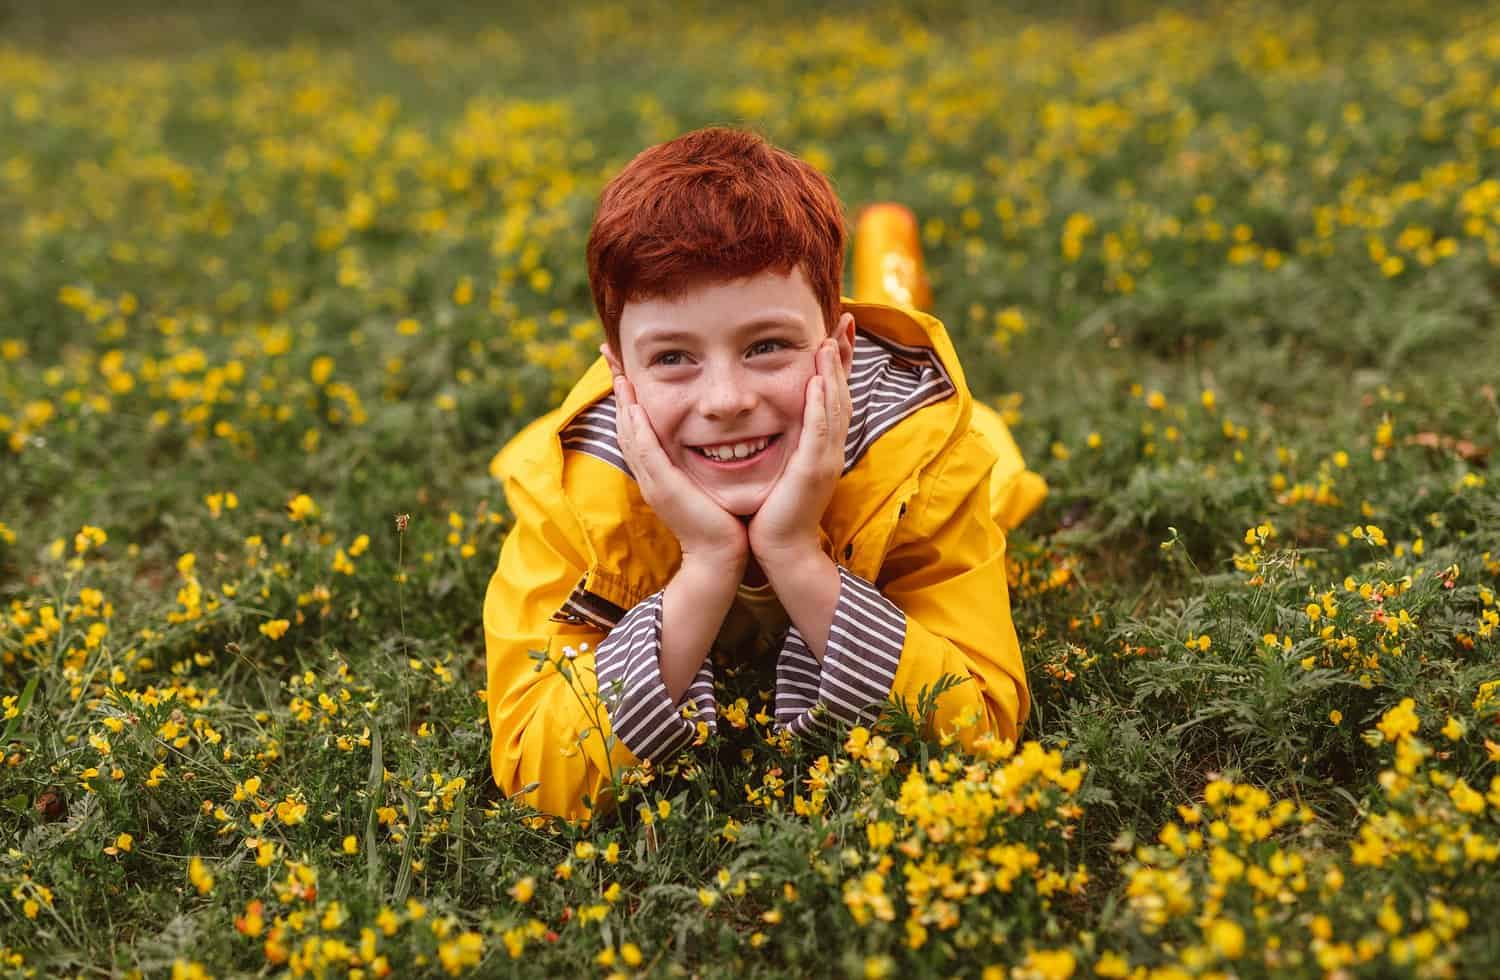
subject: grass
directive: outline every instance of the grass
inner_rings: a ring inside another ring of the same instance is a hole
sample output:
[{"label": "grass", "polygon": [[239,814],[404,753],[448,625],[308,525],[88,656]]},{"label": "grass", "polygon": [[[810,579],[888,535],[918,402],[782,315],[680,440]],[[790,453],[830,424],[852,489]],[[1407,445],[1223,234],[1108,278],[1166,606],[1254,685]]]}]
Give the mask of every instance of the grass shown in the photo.
[{"label": "grass", "polygon": [[[1500,737],[1500,502],[1488,470],[1500,427],[1493,373],[1500,266],[1500,25],[1480,7],[1393,4],[1307,13],[1232,7],[1013,9],[954,3],[923,15],[881,6],[674,12],[601,6],[534,18],[500,5],[433,20],[402,6],[347,12],[172,7],[48,16],[22,3],[0,12],[0,481],[0,969],[20,975],[450,974],[959,975],[1489,975],[1495,973]],[[1022,742],[967,757],[900,724],[818,744],[784,744],[748,711],[688,767],[655,773],[615,816],[584,829],[538,819],[488,782],[480,602],[510,518],[487,463],[509,436],[564,394],[598,343],[581,255],[598,187],[642,146],[714,122],[746,122],[827,169],[849,207],[895,197],[920,214],[936,300],[977,395],[1000,408],[1052,495],[1011,538],[1012,602],[1035,702]]]}]

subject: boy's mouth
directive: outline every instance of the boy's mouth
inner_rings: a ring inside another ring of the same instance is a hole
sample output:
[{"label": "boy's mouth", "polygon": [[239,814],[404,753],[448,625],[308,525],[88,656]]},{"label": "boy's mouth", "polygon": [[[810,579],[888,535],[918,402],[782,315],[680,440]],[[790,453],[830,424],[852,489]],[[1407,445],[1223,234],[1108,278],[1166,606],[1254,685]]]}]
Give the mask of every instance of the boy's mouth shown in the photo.
[{"label": "boy's mouth", "polygon": [[711,446],[696,446],[690,447],[695,453],[711,462],[721,465],[745,464],[759,457],[780,438],[780,433],[769,436]]}]

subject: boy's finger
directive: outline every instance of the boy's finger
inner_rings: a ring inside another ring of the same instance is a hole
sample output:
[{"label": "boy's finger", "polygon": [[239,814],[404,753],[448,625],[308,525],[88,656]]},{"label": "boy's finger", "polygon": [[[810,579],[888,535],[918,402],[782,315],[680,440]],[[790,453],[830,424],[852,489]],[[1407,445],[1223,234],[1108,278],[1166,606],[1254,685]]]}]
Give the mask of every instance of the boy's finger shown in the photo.
[{"label": "boy's finger", "polygon": [[628,409],[633,429],[637,439],[637,456],[654,471],[659,470],[666,455],[640,405],[631,404]]},{"label": "boy's finger", "polygon": [[616,423],[617,435],[620,440],[622,453],[633,472],[637,473],[650,467],[650,461],[646,459],[644,447],[647,441],[641,430],[638,412],[642,411],[638,406],[631,403],[628,398],[617,399],[616,410]]},{"label": "boy's finger", "polygon": [[836,423],[840,415],[843,401],[847,393],[848,386],[841,359],[839,355],[836,343],[830,341],[828,357],[829,365],[829,383],[828,387],[829,411],[830,419]]},{"label": "boy's finger", "polygon": [[652,478],[657,470],[651,449],[654,438],[649,430],[643,431],[643,420],[638,406],[628,405],[621,405],[618,410],[621,427],[629,431],[629,445],[626,460],[638,483],[644,487],[653,482]]},{"label": "boy's finger", "polygon": [[835,346],[833,359],[839,380],[835,395],[840,406],[843,416],[846,421],[852,417],[852,395],[850,390],[849,379],[852,367],[846,368]]},{"label": "boy's finger", "polygon": [[826,448],[821,443],[826,439],[827,427],[826,397],[825,393],[828,386],[826,379],[822,375],[813,377],[811,384],[816,388],[806,398],[806,409],[803,426],[804,432],[812,435],[819,442],[808,446],[809,455],[814,458]]},{"label": "boy's finger", "polygon": [[643,409],[638,405],[631,405],[630,412],[637,442],[636,457],[647,481],[659,487],[680,487],[684,477],[668,456],[656,435]]},{"label": "boy's finger", "polygon": [[847,381],[843,380],[837,385],[833,395],[838,414],[838,424],[840,428],[840,442],[843,435],[847,434],[848,427],[852,420],[852,398]]},{"label": "boy's finger", "polygon": [[633,471],[636,467],[636,453],[633,434],[624,410],[622,406],[617,411],[616,426],[617,438],[619,442],[622,456]]},{"label": "boy's finger", "polygon": [[838,398],[842,380],[840,376],[840,368],[836,352],[830,344],[830,350],[827,356],[830,366],[830,372],[824,384],[825,392],[825,410],[831,425],[836,424],[839,414]]},{"label": "boy's finger", "polygon": [[658,482],[663,478],[671,479],[667,473],[673,466],[649,422],[644,410],[635,399],[632,384],[622,374],[614,376],[613,387],[616,397],[616,428],[623,455],[632,472],[636,474],[638,483],[643,481]]},{"label": "boy's finger", "polygon": [[828,397],[829,410],[828,442],[826,451],[829,468],[836,473],[841,473],[850,412],[845,410],[845,385],[834,383]]}]

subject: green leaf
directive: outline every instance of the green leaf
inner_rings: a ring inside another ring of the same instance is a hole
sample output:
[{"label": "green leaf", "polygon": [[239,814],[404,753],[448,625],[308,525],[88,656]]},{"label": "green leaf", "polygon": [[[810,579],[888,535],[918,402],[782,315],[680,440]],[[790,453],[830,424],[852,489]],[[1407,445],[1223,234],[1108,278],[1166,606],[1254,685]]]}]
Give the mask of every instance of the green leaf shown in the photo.
[{"label": "green leaf", "polygon": [[14,733],[18,729],[33,698],[41,677],[41,671],[32,674],[26,685],[16,706],[18,712],[16,716],[10,720],[0,738],[0,746],[3,746],[13,740]]}]

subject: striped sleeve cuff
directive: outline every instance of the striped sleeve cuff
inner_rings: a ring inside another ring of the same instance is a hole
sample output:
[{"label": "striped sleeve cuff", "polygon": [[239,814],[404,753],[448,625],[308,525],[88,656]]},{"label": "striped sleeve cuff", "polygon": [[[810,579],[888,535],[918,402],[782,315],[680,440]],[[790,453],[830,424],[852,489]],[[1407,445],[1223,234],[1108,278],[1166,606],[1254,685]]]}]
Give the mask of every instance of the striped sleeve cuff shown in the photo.
[{"label": "striped sleeve cuff", "polygon": [[633,607],[597,646],[595,662],[600,694],[610,719],[612,732],[638,759],[661,762],[675,755],[692,742],[701,722],[710,733],[716,730],[716,706],[713,695],[713,673],[710,661],[706,657],[679,705],[671,700],[662,678],[659,664],[663,592],[659,591]]},{"label": "striped sleeve cuff", "polygon": [[810,732],[824,716],[828,721],[849,725],[874,723],[889,696],[900,661],[906,630],[906,615],[871,584],[839,566],[841,582],[823,662],[820,666],[795,627],[790,628],[777,661],[775,712],[777,725],[800,735]]}]

